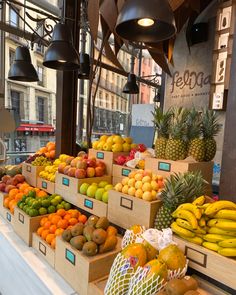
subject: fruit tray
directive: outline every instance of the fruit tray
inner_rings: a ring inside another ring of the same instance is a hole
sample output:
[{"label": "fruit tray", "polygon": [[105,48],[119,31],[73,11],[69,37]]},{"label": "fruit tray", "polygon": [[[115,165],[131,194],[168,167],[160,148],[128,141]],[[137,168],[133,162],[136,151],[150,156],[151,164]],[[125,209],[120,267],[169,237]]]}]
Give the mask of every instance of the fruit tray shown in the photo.
[{"label": "fruit tray", "polygon": [[178,245],[184,252],[189,261],[189,267],[227,286],[236,291],[236,282],[235,278],[236,270],[236,260],[222,256],[215,252],[207,249],[203,247],[192,243],[178,237],[174,235],[174,240]]},{"label": "fruit tray", "polygon": [[110,222],[123,228],[127,229],[136,224],[141,224],[147,228],[150,228],[154,226],[154,222],[157,212],[161,205],[161,201],[159,200],[154,201],[150,202],[125,194],[112,190],[109,191],[108,214],[108,218]]},{"label": "fruit tray", "polygon": [[55,266],[55,250],[44,240],[36,233],[33,233],[32,242],[32,247],[36,250],[38,254],[42,257],[54,268]]},{"label": "fruit tray", "polygon": [[42,178],[38,177],[37,180],[37,188],[38,188],[45,191],[50,194],[54,194],[55,192],[55,183],[53,182],[51,182]]},{"label": "fruit tray", "polygon": [[34,166],[31,164],[23,163],[22,166],[22,173],[24,176],[27,183],[34,187],[37,187],[37,179],[39,175],[40,172],[44,170],[44,167],[42,166]]},{"label": "fruit tray", "polygon": [[103,254],[99,254],[95,256],[89,257],[86,256],[79,251],[75,249],[67,242],[63,241],[61,237],[57,237],[56,244],[56,249],[55,268],[58,273],[70,284],[73,289],[81,295],[88,295],[88,287],[90,282],[94,281],[103,277],[109,274],[112,264],[116,256],[121,250],[121,240],[120,238],[117,246],[115,250]]}]

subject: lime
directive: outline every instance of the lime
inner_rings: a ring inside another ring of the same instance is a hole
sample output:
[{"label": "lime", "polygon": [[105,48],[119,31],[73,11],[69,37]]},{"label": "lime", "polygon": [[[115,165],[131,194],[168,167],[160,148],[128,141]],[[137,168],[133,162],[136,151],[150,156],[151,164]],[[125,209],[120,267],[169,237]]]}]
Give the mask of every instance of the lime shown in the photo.
[{"label": "lime", "polygon": [[29,207],[28,205],[24,205],[23,207],[23,211],[26,212]]},{"label": "lime", "polygon": [[60,203],[60,202],[56,199],[55,198],[51,200],[51,205],[56,206]]},{"label": "lime", "polygon": [[32,206],[35,201],[35,200],[36,199],[32,198],[28,201],[28,204],[31,208]]},{"label": "lime", "polygon": [[67,202],[63,200],[61,203],[61,205],[63,205],[64,206]]},{"label": "lime", "polygon": [[27,195],[23,195],[22,200],[22,202],[25,202],[28,196]]},{"label": "lime", "polygon": [[58,204],[56,208],[58,209],[56,210],[63,209],[64,209],[64,206],[62,204]]},{"label": "lime", "polygon": [[31,207],[34,209],[39,209],[41,206],[41,202],[39,201],[35,201],[33,202]]},{"label": "lime", "polygon": [[43,207],[46,208],[48,208],[49,207],[51,203],[50,204],[50,200],[46,199],[45,200],[41,200],[43,201],[41,202]]},{"label": "lime", "polygon": [[26,204],[28,205],[28,204],[32,199],[33,198],[27,197],[25,201]]},{"label": "lime", "polygon": [[64,206],[65,211],[66,210],[70,210],[71,208],[71,204],[66,202]]},{"label": "lime", "polygon": [[39,215],[39,211],[35,209],[29,209],[29,214],[28,212],[29,216],[34,217]]},{"label": "lime", "polygon": [[55,206],[51,206],[53,205],[49,206],[47,210],[48,210],[48,213],[55,213],[56,211],[56,210]]},{"label": "lime", "polygon": [[19,208],[22,203],[22,201],[18,201],[17,204],[17,205]]},{"label": "lime", "polygon": [[60,196],[58,195],[53,199],[58,201],[58,204],[62,202],[63,200],[64,199]]},{"label": "lime", "polygon": [[26,210],[26,214],[29,215],[30,211],[30,210],[34,210],[35,209],[31,209],[29,206]]},{"label": "lime", "polygon": [[47,213],[47,209],[43,207],[42,206],[39,210],[39,214],[42,215],[48,214]]},{"label": "lime", "polygon": [[28,194],[29,197],[34,198],[36,197],[36,192],[33,190],[31,190]]}]

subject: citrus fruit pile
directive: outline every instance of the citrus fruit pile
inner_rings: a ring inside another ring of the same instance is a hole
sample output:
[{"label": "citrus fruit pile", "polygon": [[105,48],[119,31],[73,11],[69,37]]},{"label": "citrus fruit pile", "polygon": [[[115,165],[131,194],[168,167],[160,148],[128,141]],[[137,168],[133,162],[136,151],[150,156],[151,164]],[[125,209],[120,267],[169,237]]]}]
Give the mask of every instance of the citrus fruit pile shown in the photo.
[{"label": "citrus fruit pile", "polygon": [[44,240],[49,244],[50,244],[52,248],[55,248],[56,244],[56,236],[61,236],[64,231],[64,230],[72,228],[75,225],[79,223],[83,223],[83,224],[87,221],[87,217],[79,212],[77,209],[71,209],[67,211],[64,209],[60,209],[55,213],[49,214],[48,216],[42,217],[41,221],[40,222],[40,226],[37,231],[37,234]]},{"label": "citrus fruit pile", "polygon": [[38,216],[41,215],[45,215],[49,213],[55,213],[57,210],[62,209],[68,210],[71,209],[71,204],[63,200],[61,196],[54,194],[50,196],[48,196],[44,191],[44,196],[39,197],[35,191],[36,190],[31,190],[28,194],[23,196],[21,200],[17,203],[17,206],[21,209],[28,215],[32,217]]}]

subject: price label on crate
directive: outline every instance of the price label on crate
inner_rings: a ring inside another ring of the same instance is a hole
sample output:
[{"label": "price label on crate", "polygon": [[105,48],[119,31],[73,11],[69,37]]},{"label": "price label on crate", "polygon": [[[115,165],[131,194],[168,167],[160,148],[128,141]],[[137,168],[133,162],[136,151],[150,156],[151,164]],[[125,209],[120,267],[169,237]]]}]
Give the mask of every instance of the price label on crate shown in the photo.
[{"label": "price label on crate", "polygon": [[39,242],[39,250],[45,257],[47,253],[46,248],[46,247],[43,243]]},{"label": "price label on crate", "polygon": [[30,173],[31,173],[31,166],[29,165],[26,166],[26,171]]},{"label": "price label on crate", "polygon": [[75,254],[74,256],[74,252],[73,254],[69,249],[66,249],[65,257],[71,264],[75,265],[76,259]]},{"label": "price label on crate", "polygon": [[158,170],[168,172],[172,171],[171,170],[171,164],[170,163],[162,162],[158,162]]},{"label": "price label on crate", "polygon": [[67,178],[63,177],[62,180],[62,184],[69,187],[70,183],[70,180]]},{"label": "price label on crate", "polygon": [[104,153],[102,152],[97,152],[97,159],[104,159]]},{"label": "price label on crate", "polygon": [[130,174],[131,170],[130,169],[122,168],[122,176],[125,176],[126,177]]},{"label": "price label on crate", "polygon": [[86,208],[93,209],[93,201],[86,199],[84,201],[84,205]]},{"label": "price label on crate", "polygon": [[46,181],[42,181],[42,187],[43,189],[47,189],[47,182]]},{"label": "price label on crate", "polygon": [[10,223],[11,221],[11,215],[8,211],[6,214],[6,218]]}]

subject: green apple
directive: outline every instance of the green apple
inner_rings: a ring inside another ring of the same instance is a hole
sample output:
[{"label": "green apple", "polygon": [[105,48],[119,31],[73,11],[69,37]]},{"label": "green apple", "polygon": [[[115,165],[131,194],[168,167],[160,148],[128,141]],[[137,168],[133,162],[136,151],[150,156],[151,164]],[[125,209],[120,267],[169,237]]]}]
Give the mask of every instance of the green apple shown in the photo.
[{"label": "green apple", "polygon": [[106,181],[102,181],[100,183],[99,181],[98,187],[100,188],[104,188],[107,184],[108,186],[108,182]]},{"label": "green apple", "polygon": [[108,203],[108,197],[109,199],[108,195],[108,191],[105,191],[102,196],[102,201],[106,203]]},{"label": "green apple", "polygon": [[109,184],[105,186],[105,191],[109,191],[109,190],[113,189],[113,185]]},{"label": "green apple", "polygon": [[95,198],[95,194],[97,189],[97,186],[91,185],[90,185],[87,190],[87,195],[88,197]]},{"label": "green apple", "polygon": [[89,189],[90,184],[86,183],[83,183],[80,187],[79,191],[80,191],[81,194],[86,195],[87,193],[88,187]]},{"label": "green apple", "polygon": [[102,201],[102,198],[104,191],[105,193],[105,189],[103,188],[98,188],[95,194],[95,199]]}]

